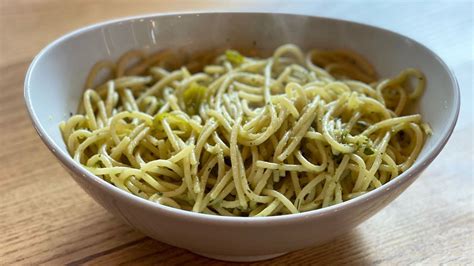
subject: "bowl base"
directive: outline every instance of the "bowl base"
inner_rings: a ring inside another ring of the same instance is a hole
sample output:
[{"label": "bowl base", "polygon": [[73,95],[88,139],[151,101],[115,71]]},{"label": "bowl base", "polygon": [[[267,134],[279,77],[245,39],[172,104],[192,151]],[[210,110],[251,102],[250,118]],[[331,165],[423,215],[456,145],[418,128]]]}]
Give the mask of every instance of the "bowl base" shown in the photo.
[{"label": "bowl base", "polygon": [[252,262],[266,260],[278,257],[283,255],[287,253],[287,252],[271,254],[266,255],[246,256],[241,256],[237,255],[235,256],[229,255],[213,254],[190,251],[198,255],[214,259],[223,261],[236,262]]}]

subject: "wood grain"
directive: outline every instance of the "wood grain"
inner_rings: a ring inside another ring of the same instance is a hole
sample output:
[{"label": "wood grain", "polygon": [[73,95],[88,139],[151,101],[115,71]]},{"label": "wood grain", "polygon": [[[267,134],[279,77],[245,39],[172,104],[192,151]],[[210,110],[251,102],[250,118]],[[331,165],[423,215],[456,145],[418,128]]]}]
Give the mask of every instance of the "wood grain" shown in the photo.
[{"label": "wood grain", "polygon": [[[96,1],[24,0],[10,1],[0,0],[0,142],[0,264],[68,264],[72,265],[93,264],[223,264],[218,261],[211,260],[151,239],[129,228],[99,206],[77,186],[37,137],[27,116],[23,101],[23,81],[26,70],[34,55],[45,45],[66,32],[93,23],[117,17],[156,12],[199,9],[230,8],[241,10],[243,5],[250,5],[249,1],[240,2],[230,1],[226,5],[212,1]],[[456,48],[449,51],[442,48],[444,32],[458,31],[467,36],[472,32],[472,2],[455,1],[457,5],[445,6],[417,4],[399,7],[407,10],[404,20],[392,21],[391,13],[384,14],[382,10],[391,10],[396,3],[375,5],[373,13],[378,14],[379,21],[365,15],[367,11],[358,9],[347,2],[338,2],[330,6],[324,3],[305,2],[297,4],[275,1],[279,3],[255,4],[254,8],[280,7],[277,11],[317,14],[324,7],[331,16],[343,16],[347,10],[356,10],[348,15],[351,19],[393,28],[407,34],[416,34],[409,26],[411,21],[423,20],[438,31],[420,33],[419,37],[437,50],[456,72],[462,89],[463,103],[459,124],[450,141],[435,161],[410,188],[388,207],[351,232],[321,246],[298,251],[258,264],[391,264],[472,264],[474,259],[473,141],[472,56],[472,38],[459,39]],[[409,9],[425,7],[428,15],[420,17]],[[462,13],[451,16],[446,14],[457,10]],[[451,19],[438,22],[444,15]]]}]

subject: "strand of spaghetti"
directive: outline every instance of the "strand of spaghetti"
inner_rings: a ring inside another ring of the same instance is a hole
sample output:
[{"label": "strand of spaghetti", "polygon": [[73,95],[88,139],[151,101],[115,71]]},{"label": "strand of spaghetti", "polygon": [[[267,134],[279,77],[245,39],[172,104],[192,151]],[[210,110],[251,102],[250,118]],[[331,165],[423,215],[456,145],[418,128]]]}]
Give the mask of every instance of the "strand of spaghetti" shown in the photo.
[{"label": "strand of spaghetti", "polygon": [[358,69],[354,67],[350,64],[342,62],[338,63],[334,63],[328,64],[325,68],[325,70],[334,76],[336,76],[340,75],[339,73],[343,73],[345,74],[341,76],[349,77],[347,78],[355,79],[368,83],[372,82],[374,80],[372,76],[366,74]]},{"label": "strand of spaghetti", "polygon": [[308,131],[310,132],[306,132],[304,137],[307,138],[318,141],[325,143],[326,143],[326,138],[325,140],[324,135],[318,132],[312,131]]},{"label": "strand of spaghetti", "polygon": [[372,98],[366,97],[360,97],[359,99],[367,110],[370,112],[376,112],[380,113],[383,117],[383,119],[389,119],[392,117],[389,110],[380,102]]},{"label": "strand of spaghetti", "polygon": [[375,177],[375,173],[378,169],[382,160],[382,155],[385,151],[389,141],[390,137],[390,132],[386,132],[384,137],[379,146],[376,150],[375,155],[375,159],[371,167],[363,181],[363,182],[360,188],[355,187],[353,191],[365,191],[369,185]]},{"label": "strand of spaghetti", "polygon": [[138,58],[144,61],[146,57],[144,52],[140,50],[132,50],[124,54],[118,59],[117,64],[116,73],[116,77],[120,77],[124,74],[127,67],[128,67],[129,61],[132,61],[133,58]]},{"label": "strand of spaghetti", "polygon": [[243,191],[250,201],[252,201],[260,203],[268,203],[272,201],[273,200],[271,197],[261,196],[255,193],[250,189],[248,180],[247,179],[245,175],[245,171],[244,164],[242,160],[242,157],[238,154],[237,153],[237,158],[239,161],[239,174],[241,175],[240,179],[241,179]]},{"label": "strand of spaghetti", "polygon": [[263,192],[265,194],[273,197],[277,199],[292,213],[300,213],[290,200],[280,193],[274,190],[264,189]]},{"label": "strand of spaghetti", "polygon": [[141,170],[146,172],[151,171],[153,171],[154,168],[159,167],[166,168],[170,169],[181,177],[185,176],[184,175],[184,172],[182,168],[177,164],[169,160],[159,159],[146,163],[147,164],[141,166]]},{"label": "strand of spaghetti", "polygon": [[288,53],[294,55],[294,56],[297,61],[297,62],[302,64],[304,61],[304,56],[300,48],[295,45],[291,44],[285,44],[287,45],[283,45],[276,49],[273,55],[273,59],[276,63],[278,60],[283,54]]},{"label": "strand of spaghetti", "polygon": [[232,172],[233,171],[227,171],[225,175],[222,178],[213,188],[208,194],[211,200],[212,200],[216,199],[231,179],[233,177]]},{"label": "strand of spaghetti", "polygon": [[162,197],[159,197],[155,200],[150,197],[150,200],[160,204],[163,205],[179,209],[182,209],[180,205],[175,201],[172,199],[168,197],[160,196]]},{"label": "strand of spaghetti", "polygon": [[[85,92],[83,97],[84,107],[86,114],[87,122],[88,122],[91,129],[93,130],[104,127],[104,123],[107,119],[106,111],[105,110],[105,106],[99,95],[94,91],[89,89]],[[92,106],[91,100],[92,101],[93,100],[97,103],[98,113],[100,120],[98,120]]]},{"label": "strand of spaghetti", "polygon": [[134,150],[145,137],[148,133],[150,130],[150,128],[148,127],[144,127],[143,130],[142,130],[132,139],[131,140],[127,148],[127,153],[128,153],[132,154]]},{"label": "strand of spaghetti", "polygon": [[345,100],[345,98],[342,98],[336,102],[331,106],[327,112],[323,117],[321,122],[322,126],[323,135],[328,143],[330,144],[332,148],[342,153],[351,153],[355,151],[355,147],[351,146],[347,144],[340,143],[333,137],[331,133],[332,131],[329,127],[329,122],[330,118],[335,111],[341,107]]},{"label": "strand of spaghetti", "polygon": [[197,194],[196,200],[193,207],[192,211],[197,212],[201,212],[204,207],[202,203],[203,198],[204,196],[207,180],[211,171],[217,163],[217,158],[216,156],[209,160],[203,167],[204,171],[200,176],[200,189],[198,193]]},{"label": "strand of spaghetti", "polygon": [[255,187],[254,191],[256,194],[260,194],[264,188],[267,184],[270,177],[273,172],[271,169],[265,169],[262,176],[258,181],[258,182]]},{"label": "strand of spaghetti", "polygon": [[366,164],[362,158],[356,154],[351,154],[351,160],[353,160],[358,166],[358,175],[352,192],[356,192],[354,188],[357,188],[361,186],[364,180],[368,173],[367,172]]},{"label": "strand of spaghetti", "polygon": [[120,139],[116,132],[117,126],[119,121],[125,118],[137,118],[143,120],[148,126],[152,126],[153,122],[153,118],[150,116],[144,113],[140,112],[122,112],[113,116],[111,120],[110,121],[110,133],[112,138],[116,145],[120,143]]},{"label": "strand of spaghetti", "polygon": [[264,110],[257,115],[255,116],[245,124],[244,124],[242,128],[246,131],[251,131],[259,125],[264,124],[266,124],[269,117],[266,114],[268,110],[266,107]]},{"label": "strand of spaghetti", "polygon": [[[255,214],[255,216],[267,216],[272,214],[281,204],[280,200],[276,199],[271,203],[259,213]],[[287,188],[286,184],[283,184],[279,192],[283,194],[286,192]]]},{"label": "strand of spaghetti", "polygon": [[194,145],[189,145],[182,149],[177,153],[167,160],[173,163],[177,163],[176,162],[180,161],[191,154],[195,147]]},{"label": "strand of spaghetti", "polygon": [[311,170],[301,165],[288,164],[280,163],[274,163],[260,160],[256,162],[256,166],[262,168],[264,168],[274,170],[292,171],[303,172],[311,172]]},{"label": "strand of spaghetti", "polygon": [[[224,188],[211,203],[211,205],[218,205],[232,192],[236,189],[235,184],[234,182],[229,182]],[[238,205],[240,205],[240,204],[237,200]]]},{"label": "strand of spaghetti", "polygon": [[128,136],[125,136],[119,143],[119,144],[112,148],[111,151],[110,155],[113,159],[118,160],[120,159],[120,155],[121,156],[128,146],[131,140]]},{"label": "strand of spaghetti", "polygon": [[389,171],[391,172],[391,176],[390,180],[396,177],[399,173],[398,168],[394,160],[386,153],[382,156],[383,163],[384,162],[388,163],[388,167],[383,169],[381,165],[380,170],[384,170]]},{"label": "strand of spaghetti", "polygon": [[299,117],[299,113],[292,101],[286,97],[279,95],[277,96],[272,96],[272,103],[279,104],[287,110],[293,117],[297,118]]},{"label": "strand of spaghetti", "polygon": [[115,82],[113,81],[109,81],[106,83],[107,89],[107,94],[105,104],[105,106],[107,117],[111,117],[113,112],[114,107],[116,102],[115,102],[114,98],[116,94],[115,93]]},{"label": "strand of spaghetti", "polygon": [[171,191],[167,191],[162,193],[163,196],[166,197],[172,198],[182,194],[186,191],[187,187],[185,182],[181,182],[183,183],[176,189]]},{"label": "strand of spaghetti", "polygon": [[94,83],[98,73],[103,69],[109,69],[110,73],[112,74],[114,73],[116,68],[116,64],[110,61],[100,61],[94,65],[88,75],[85,82],[85,89],[91,89],[94,87]]},{"label": "strand of spaghetti", "polygon": [[222,115],[222,114],[214,110],[209,110],[208,113],[208,115],[216,119],[220,126],[222,126],[227,132],[231,132],[232,130],[231,125],[225,119]]},{"label": "strand of spaghetti", "polygon": [[288,115],[285,109],[280,110],[278,117],[276,114],[273,106],[270,107],[266,106],[269,108],[270,112],[271,121],[269,126],[268,126],[264,132],[257,134],[248,134],[251,135],[256,135],[250,140],[244,140],[244,139],[240,141],[243,145],[248,146],[250,146],[259,145],[268,140],[268,138],[276,132],[279,128],[279,127],[286,118]]},{"label": "strand of spaghetti", "polygon": [[281,202],[277,199],[276,198],[273,202],[268,205],[262,210],[253,216],[258,217],[263,217],[268,216],[277,208],[280,203]]},{"label": "strand of spaghetti", "polygon": [[298,193],[296,198],[294,204],[299,211],[301,209],[301,205],[307,194],[308,195],[312,190],[313,192],[314,188],[324,180],[330,178],[330,176],[326,173],[322,173],[320,174],[314,178],[304,186],[300,193]]},{"label": "strand of spaghetti", "polygon": [[[109,175],[111,179],[110,181],[115,185],[125,191],[129,192],[129,191],[124,184],[122,180],[120,180],[116,174],[112,174],[110,173],[107,175]],[[101,154],[100,159],[106,168],[110,168],[114,167],[110,161],[108,160]]]},{"label": "strand of spaghetti", "polygon": [[407,104],[407,95],[405,91],[400,87],[398,87],[396,88],[400,98],[396,107],[394,111],[397,116],[400,116],[404,109],[406,104]]},{"label": "strand of spaghetti", "polygon": [[[290,187],[285,187],[283,190],[283,187],[288,185],[289,183],[285,181],[281,188],[276,191],[279,192],[284,195],[284,197],[288,198],[292,198],[294,195],[294,190]],[[271,215],[284,214],[291,214],[291,211],[286,208],[286,206],[279,201],[276,209],[272,211]]]},{"label": "strand of spaghetti", "polygon": [[414,114],[416,115],[411,115],[399,117],[392,118],[378,122],[378,123],[374,124],[369,127],[364,131],[361,134],[366,136],[370,135],[376,131],[385,128],[393,126],[398,124],[416,122],[420,122],[421,118],[422,117],[418,114]]},{"label": "strand of spaghetti", "polygon": [[237,151],[238,147],[237,140],[240,121],[242,119],[238,118],[233,128],[231,134],[230,145],[230,151],[231,163],[233,166],[232,168],[233,178],[235,185],[237,193],[237,197],[242,208],[246,209],[248,205],[247,206],[247,201],[245,197],[242,185],[241,177],[240,173],[239,164],[240,163],[237,157]]},{"label": "strand of spaghetti", "polygon": [[99,141],[107,137],[108,129],[106,128],[102,128],[104,129],[99,129],[95,131],[80,144],[78,146],[74,152],[74,160],[78,162],[79,163],[81,163],[81,159],[84,154],[84,150],[94,143]]},{"label": "strand of spaghetti", "polygon": [[319,97],[315,97],[311,103],[304,109],[306,109],[297,122],[291,131],[290,136],[291,140],[286,149],[277,157],[279,161],[284,161],[296,148],[299,144],[301,140],[304,136],[308,129],[311,125],[317,114],[316,110],[319,105]]},{"label": "strand of spaghetti", "polygon": [[397,77],[390,79],[389,79],[379,84],[376,89],[381,95],[381,91],[386,87],[392,86],[395,85],[402,85],[410,76],[414,76],[417,80],[417,85],[413,91],[409,94],[409,99],[413,100],[419,98],[423,92],[425,88],[426,84],[426,79],[424,75],[421,71],[411,68],[410,68],[403,70]]},{"label": "strand of spaghetti", "polygon": [[256,181],[255,183],[257,173],[260,177],[263,172],[263,169],[256,167],[256,162],[259,158],[259,155],[257,147],[253,146],[251,147],[250,148],[251,156],[252,160],[247,179],[250,186],[256,187],[255,186]]},{"label": "strand of spaghetti", "polygon": [[321,193],[316,199],[322,199],[323,201],[322,206],[324,207],[329,205],[334,194],[336,185],[338,184],[343,173],[346,168],[347,168],[350,157],[349,155],[344,155],[344,156],[341,162],[337,168],[335,173],[325,184]]},{"label": "strand of spaghetti", "polygon": [[145,98],[148,96],[154,95],[158,93],[160,91],[166,86],[173,81],[178,79],[183,76],[183,74],[182,70],[176,70],[166,76],[151,87],[142,94],[140,96],[137,101],[140,103]]},{"label": "strand of spaghetti", "polygon": [[202,131],[199,136],[194,152],[196,158],[200,158],[202,148],[207,140],[214,132],[217,129],[218,125],[213,119],[211,119],[206,122]]},{"label": "strand of spaghetti", "polygon": [[322,161],[320,165],[316,165],[308,161],[302,154],[299,150],[295,152],[296,157],[303,167],[305,167],[311,171],[312,172],[320,172],[324,170],[327,166],[327,157],[325,153],[324,152],[324,148],[320,142],[317,142],[318,150],[318,151],[322,158]]},{"label": "strand of spaghetti", "polygon": [[76,150],[80,143],[80,139],[86,139],[93,135],[94,134],[90,131],[83,129],[79,129],[77,130],[72,132],[67,139],[67,143],[66,143],[70,152],[72,153]]},{"label": "strand of spaghetti", "polygon": [[126,166],[128,165],[116,160],[109,155],[111,154],[108,154],[109,148],[106,142],[102,146],[101,144],[100,153],[101,157],[105,158],[108,163],[105,167],[109,167],[108,164],[110,164],[110,168],[112,166]]},{"label": "strand of spaghetti", "polygon": [[417,157],[421,150],[423,142],[423,134],[420,128],[417,124],[411,123],[410,122],[409,126],[415,133],[416,138],[415,138],[414,142],[416,143],[415,146],[410,154],[404,163],[400,165],[400,171],[404,171],[413,164],[416,157]]}]

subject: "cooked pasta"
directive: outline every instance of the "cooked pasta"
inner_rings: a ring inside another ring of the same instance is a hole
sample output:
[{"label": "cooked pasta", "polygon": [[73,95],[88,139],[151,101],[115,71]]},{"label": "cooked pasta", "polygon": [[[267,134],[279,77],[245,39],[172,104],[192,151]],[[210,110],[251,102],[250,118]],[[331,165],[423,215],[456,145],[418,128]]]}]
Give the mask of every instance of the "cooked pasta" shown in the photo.
[{"label": "cooked pasta", "polygon": [[[355,53],[343,50],[314,50],[304,54],[296,45],[286,44],[276,49],[271,57],[263,59],[242,56],[238,51],[229,50],[215,57],[203,56],[188,63],[165,60],[169,53],[163,52],[148,56],[139,50],[127,53],[116,62],[102,61],[94,66],[86,81],[86,86],[79,112],[59,125],[68,150],[74,159],[92,173],[123,190],[158,204],[195,212],[231,216],[267,216],[298,213],[326,207],[352,199],[379,187],[395,178],[412,165],[431,131],[418,114],[409,114],[406,108],[420,98],[425,87],[425,76],[417,69],[406,69],[394,78],[378,80],[374,69],[365,59]],[[110,78],[105,83],[95,86],[98,73],[109,70]]]}]

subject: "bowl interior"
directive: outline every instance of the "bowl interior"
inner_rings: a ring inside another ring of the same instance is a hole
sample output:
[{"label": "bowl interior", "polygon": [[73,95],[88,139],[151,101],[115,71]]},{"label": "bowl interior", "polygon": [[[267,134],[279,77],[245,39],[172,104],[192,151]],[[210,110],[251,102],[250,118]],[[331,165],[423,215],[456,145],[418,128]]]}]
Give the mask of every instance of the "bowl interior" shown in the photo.
[{"label": "bowl interior", "polygon": [[36,57],[29,70],[25,85],[25,95],[35,124],[43,138],[58,156],[68,156],[67,152],[58,127],[59,123],[69,117],[70,113],[75,113],[82,95],[84,82],[89,71],[93,64],[102,59],[116,59],[125,52],[134,49],[142,49],[152,51],[168,48],[182,48],[189,52],[224,47],[255,47],[258,51],[268,52],[285,43],[293,43],[305,50],[312,48],[347,48],[358,52],[367,58],[375,67],[381,77],[390,77],[409,67],[421,69],[427,77],[427,88],[418,106],[418,110],[433,129],[434,134],[427,141],[415,165],[428,162],[434,150],[439,150],[449,135],[456,120],[459,104],[456,82],[443,62],[427,48],[412,40],[392,32],[360,24],[330,19],[297,15],[250,13],[204,13],[198,14],[164,15],[129,19],[105,23],[88,27],[69,34],[54,42],[46,48]]}]

